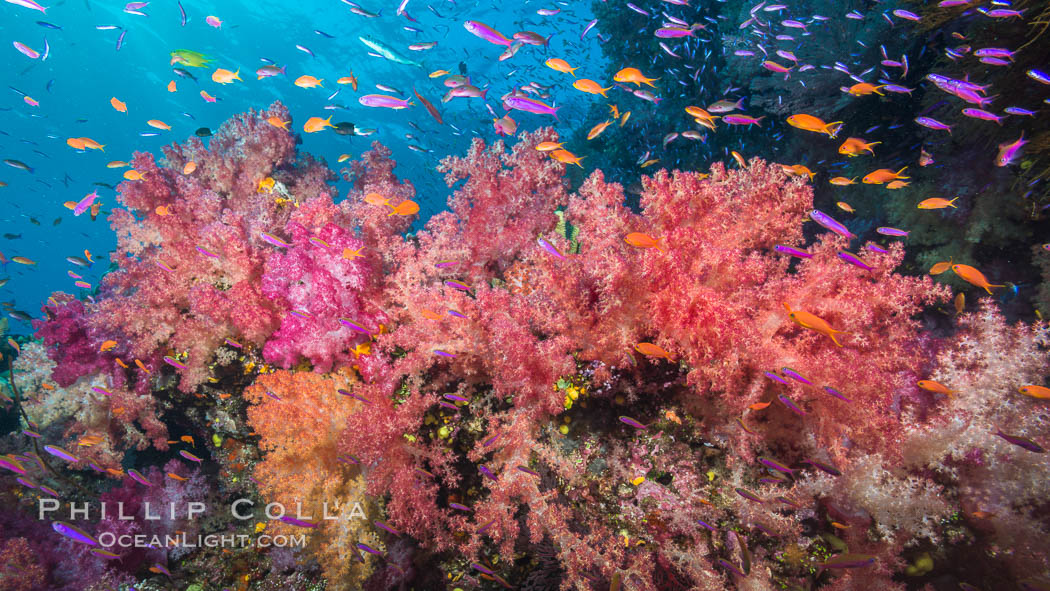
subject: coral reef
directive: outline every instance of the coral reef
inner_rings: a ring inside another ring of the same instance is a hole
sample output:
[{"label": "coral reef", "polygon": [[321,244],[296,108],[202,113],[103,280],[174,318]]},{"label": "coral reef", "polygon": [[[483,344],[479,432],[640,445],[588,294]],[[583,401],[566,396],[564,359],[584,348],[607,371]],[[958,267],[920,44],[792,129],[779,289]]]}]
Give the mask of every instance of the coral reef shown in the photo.
[{"label": "coral reef", "polygon": [[[608,589],[917,588],[943,576],[955,583],[993,584],[941,568],[961,558],[1019,581],[1050,568],[1038,543],[1048,532],[1042,495],[1043,401],[1017,392],[1020,386],[1046,384],[1048,335],[1045,323],[1009,325],[990,297],[950,319],[932,311],[950,301],[951,291],[923,272],[910,276],[904,246],[881,247],[828,223],[814,208],[813,185],[760,158],[701,171],[659,170],[642,179],[633,210],[622,187],[597,170],[571,188],[564,166],[534,148],[557,137],[551,129],[520,133],[513,146],[475,139],[465,156],[445,158],[439,168],[453,192],[448,209],[408,235],[414,215],[398,215],[394,205],[416,197],[415,187],[396,178],[390,150],[377,143],[343,172],[353,189],[337,204],[324,165],[295,151],[295,137],[264,119],[288,115],[279,103],[228,122],[207,148],[197,139],[167,148],[163,163],[139,153],[133,163],[144,179],[124,183],[111,221],[121,245],[97,295],[86,301],[55,293],[36,325],[40,342],[24,343],[6,384],[25,430],[3,439],[5,475],[27,464],[27,477],[59,487],[65,502],[98,496],[139,516],[150,505],[251,499],[256,513],[251,520],[91,520],[91,533],[242,532],[249,536],[306,536],[305,548],[136,548],[118,562],[84,566],[92,585],[179,569],[218,587],[235,576],[239,589],[321,584],[338,589],[445,588]],[[0,577],[46,565],[49,584],[68,586],[72,566],[93,559],[84,545],[62,537],[65,558],[34,557],[34,536],[54,538],[43,523],[0,518]],[[35,460],[44,442],[78,453],[56,469]],[[35,494],[17,490],[10,505],[29,512]],[[974,539],[1006,551],[992,556],[972,550]],[[284,516],[259,514],[264,503],[284,506]]]}]

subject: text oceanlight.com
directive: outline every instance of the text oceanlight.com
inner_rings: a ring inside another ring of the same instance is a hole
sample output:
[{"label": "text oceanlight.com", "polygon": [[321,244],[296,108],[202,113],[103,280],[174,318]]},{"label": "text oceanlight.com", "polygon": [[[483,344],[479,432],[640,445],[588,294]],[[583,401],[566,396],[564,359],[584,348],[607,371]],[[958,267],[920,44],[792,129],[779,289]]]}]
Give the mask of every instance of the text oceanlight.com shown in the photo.
[{"label": "text oceanlight.com", "polygon": [[253,536],[245,534],[214,534],[191,536],[183,535],[122,535],[106,532],[96,537],[100,545],[105,548],[115,547],[124,548],[151,548],[174,547],[194,548],[199,547],[214,548],[273,547],[306,547],[306,535],[263,535]]}]

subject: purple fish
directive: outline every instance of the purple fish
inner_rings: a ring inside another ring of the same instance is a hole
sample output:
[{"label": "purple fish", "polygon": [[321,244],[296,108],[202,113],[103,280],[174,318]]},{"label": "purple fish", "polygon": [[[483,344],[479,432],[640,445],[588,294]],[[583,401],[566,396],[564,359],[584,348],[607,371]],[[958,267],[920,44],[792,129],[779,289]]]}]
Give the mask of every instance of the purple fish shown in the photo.
[{"label": "purple fish", "polygon": [[712,532],[717,532],[717,528],[706,522],[700,519],[696,519],[697,523],[701,525],[703,527],[711,531]]},{"label": "purple fish", "polygon": [[483,447],[488,447],[492,445],[500,436],[501,435],[497,433],[485,441],[483,443]]},{"label": "purple fish", "polygon": [[359,549],[370,553],[378,556],[382,556],[381,552],[364,543],[359,543],[355,545]]},{"label": "purple fish", "polygon": [[868,265],[854,255],[848,252],[842,251],[837,254],[840,258],[849,263],[865,270],[872,270],[872,267]]},{"label": "purple fish", "polygon": [[99,196],[96,189],[90,194],[84,197],[79,201],[76,204],[73,210],[75,216],[79,216],[89,209],[92,204]]},{"label": "purple fish", "polygon": [[434,349],[433,352],[434,354],[445,357],[452,358],[456,357],[458,355],[439,349]]},{"label": "purple fish", "polygon": [[738,495],[744,498],[756,502],[761,503],[765,502],[762,499],[753,493],[743,488],[738,488],[734,488]]},{"label": "purple fish", "polygon": [[786,380],[782,378],[771,372],[766,371],[768,372],[764,372],[764,375],[769,378],[782,384],[787,384]]},{"label": "purple fish", "polygon": [[471,566],[474,569],[482,573],[490,576],[495,574],[495,572],[481,565],[476,563],[472,563]]},{"label": "purple fish", "polygon": [[137,482],[146,486],[152,486],[149,480],[144,477],[141,473],[134,469],[129,469],[127,472],[128,476]]},{"label": "purple fish", "polygon": [[1011,106],[1004,109],[1004,112],[1013,115],[1026,116],[1035,117],[1035,111],[1030,110],[1018,107]]},{"label": "purple fish", "polygon": [[793,379],[803,384],[812,385],[812,382],[805,378],[800,374],[788,367],[784,367],[780,369],[784,375]]},{"label": "purple fish", "polygon": [[16,473],[17,474],[26,474],[26,469],[15,459],[8,457],[0,457],[0,468],[2,468]]},{"label": "purple fish", "polygon": [[716,560],[717,563],[733,573],[741,577],[745,577],[747,575],[734,565],[726,560],[720,558]]},{"label": "purple fish", "polygon": [[56,497],[60,497],[59,493],[53,489],[44,485],[40,485],[39,490],[51,496]]},{"label": "purple fish", "polygon": [[1040,83],[1050,85],[1050,75],[1042,71],[1034,69],[1030,69],[1026,71],[1026,75],[1030,78]]},{"label": "purple fish", "polygon": [[894,16],[911,21],[918,22],[922,19],[920,16],[912,12],[905,10],[901,9],[897,9],[892,12]]},{"label": "purple fish", "polygon": [[470,291],[471,288],[467,285],[461,282],[449,280],[444,282],[445,285],[462,291]]},{"label": "purple fish", "polygon": [[793,256],[807,259],[812,257],[813,255],[804,251],[792,247],[780,245],[775,245],[774,250],[783,253]]},{"label": "purple fish", "polygon": [[53,529],[60,534],[77,542],[91,546],[98,546],[99,542],[89,534],[83,530],[66,522],[57,521],[52,524]]},{"label": "purple fish", "polygon": [[643,15],[649,17],[652,15],[649,12],[633,4],[628,2],[626,5],[628,8],[635,12]]},{"label": "purple fish", "polygon": [[776,500],[794,509],[800,509],[801,507],[800,505],[792,501],[784,496],[777,496]]},{"label": "purple fish", "polygon": [[343,395],[351,397],[363,402],[367,404],[373,404],[370,400],[344,389],[337,389],[337,392]]},{"label": "purple fish", "polygon": [[481,526],[477,531],[478,534],[481,534],[494,524],[496,520],[494,519]]},{"label": "purple fish", "polygon": [[107,389],[103,387],[94,386],[92,389],[94,392],[108,396],[112,396],[112,392]]},{"label": "purple fish", "polygon": [[793,402],[790,398],[785,395],[778,395],[778,399],[788,408],[800,416],[804,416],[806,413]]},{"label": "purple fish", "polygon": [[38,439],[42,437],[40,434],[34,431],[27,429],[23,429],[23,434],[29,437],[36,438]]},{"label": "purple fish", "polygon": [[794,470],[775,460],[768,458],[763,457],[759,457],[758,459],[760,463],[770,468],[786,474],[793,474]]},{"label": "purple fish", "polygon": [[564,260],[565,256],[552,244],[540,236],[537,240],[538,245],[540,246],[547,252],[556,258]]},{"label": "purple fish", "polygon": [[484,40],[494,44],[504,45],[509,47],[512,41],[491,27],[483,23],[476,21],[466,21],[463,26],[472,34]]},{"label": "purple fish", "polygon": [[636,420],[630,417],[624,416],[620,416],[619,419],[622,422],[628,425],[637,429],[646,429],[647,427]]},{"label": "purple fish", "polygon": [[276,246],[287,248],[291,246],[291,244],[282,240],[271,234],[266,232],[261,232],[260,234],[263,240],[267,242]]},{"label": "purple fish", "polygon": [[1005,434],[999,428],[995,434],[1011,444],[1018,446],[1035,453],[1046,453],[1045,449],[1030,439],[1018,436]]},{"label": "purple fish", "polygon": [[201,246],[196,246],[196,250],[201,253],[201,254],[210,258],[219,258],[219,255]]},{"label": "purple fish", "polygon": [[448,315],[463,319],[469,319],[467,316],[455,310],[450,309],[447,312]]},{"label": "purple fish", "polygon": [[17,477],[16,480],[18,483],[28,488],[34,489],[38,488],[36,484],[30,480],[21,477]]},{"label": "purple fish", "polygon": [[811,219],[823,227],[835,233],[848,239],[855,238],[855,235],[850,232],[845,226],[837,221],[827,214],[819,210],[815,209],[809,213]]},{"label": "purple fish", "polygon": [[472,510],[471,508],[461,504],[457,503],[449,503],[449,507],[458,510],[466,512],[471,512]]},{"label": "purple fish", "polygon": [[484,465],[480,465],[479,470],[483,475],[495,482],[497,479],[493,472]]},{"label": "purple fish", "polygon": [[186,459],[198,463],[203,463],[203,459],[185,450],[180,450],[180,455]]},{"label": "purple fish", "polygon": [[450,400],[464,402],[469,402],[469,399],[459,395],[451,393],[447,393],[443,396]]},{"label": "purple fish", "polygon": [[886,254],[890,251],[875,244],[870,243],[865,246],[865,248],[874,252]]},{"label": "purple fish", "polygon": [[1002,125],[1002,121],[1005,117],[996,115],[986,110],[973,108],[967,108],[962,110],[963,115],[972,118],[990,121],[994,121],[1000,125]]},{"label": "purple fish", "polygon": [[899,237],[907,237],[910,232],[890,227],[880,227],[876,229],[876,232],[883,235]]},{"label": "purple fish", "polygon": [[599,19],[594,19],[588,23],[588,24],[582,32],[580,36],[581,42],[590,30],[592,30],[597,23]]},{"label": "purple fish", "polygon": [[539,473],[526,467],[527,466],[518,466],[517,468],[518,470],[531,475],[533,476],[540,477]]},{"label": "purple fish", "polygon": [[666,27],[658,29],[655,33],[655,36],[659,38],[678,38],[690,36],[693,36],[693,30],[689,28],[673,27]]},{"label": "purple fish", "polygon": [[359,103],[364,106],[369,107],[400,109],[408,108],[412,104],[409,99],[403,99],[386,95],[374,94],[370,94],[359,97]]},{"label": "purple fish", "polygon": [[383,522],[376,519],[373,524],[382,529],[395,536],[399,536],[400,532]]},{"label": "purple fish", "polygon": [[71,462],[78,462],[79,459],[62,449],[58,447],[49,445],[45,445],[43,449],[50,454],[64,460]]},{"label": "purple fish", "polygon": [[188,368],[185,364],[181,363],[170,356],[164,356],[163,359],[166,363],[178,369],[182,369],[184,370]]},{"label": "purple fish", "polygon": [[371,334],[371,331],[354,321],[347,318],[339,318],[339,322],[352,330],[365,334]]},{"label": "purple fish", "polygon": [[936,130],[945,130],[951,133],[951,126],[950,126],[939,121],[928,117],[916,117],[915,122],[924,127]]},{"label": "purple fish", "polygon": [[802,462],[807,463],[833,476],[841,476],[842,472],[832,465],[819,462],[811,459],[807,459]]},{"label": "purple fish", "polygon": [[267,395],[273,399],[278,401],[282,401],[282,399],[270,390],[266,390],[265,393]]},{"label": "purple fish", "polygon": [[557,111],[562,107],[553,107],[546,104],[541,101],[526,97],[516,96],[511,96],[504,99],[504,105],[506,109],[520,110],[537,114],[546,114],[554,116],[557,121],[558,119]]},{"label": "purple fish", "polygon": [[835,389],[829,386],[824,386],[823,389],[829,394],[835,397],[847,402],[851,402],[851,400],[847,398]]},{"label": "purple fish", "polygon": [[318,524],[309,521],[301,520],[288,516],[283,516],[279,519],[286,523],[300,527],[309,528],[316,528]]}]

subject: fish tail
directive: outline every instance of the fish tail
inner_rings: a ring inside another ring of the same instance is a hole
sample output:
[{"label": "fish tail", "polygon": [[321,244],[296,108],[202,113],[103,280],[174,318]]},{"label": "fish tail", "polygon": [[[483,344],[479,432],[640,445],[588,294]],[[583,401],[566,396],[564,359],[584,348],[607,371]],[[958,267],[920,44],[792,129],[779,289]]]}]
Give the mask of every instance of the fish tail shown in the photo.
[{"label": "fish tail", "polygon": [[836,338],[835,334],[838,333],[845,332],[843,331],[837,331],[831,328],[828,334],[828,335],[832,340],[838,347],[842,347],[842,345]]},{"label": "fish tail", "polygon": [[824,129],[826,133],[828,133],[829,137],[834,138],[837,136],[844,122],[841,121],[826,124]]},{"label": "fish tail", "polygon": [[984,286],[986,290],[989,294],[993,294],[992,293],[990,288],[1000,288],[1005,287],[1005,285],[1001,285],[987,284],[988,285]]},{"label": "fish tail", "polygon": [[900,179],[907,179],[911,177],[909,177],[899,176],[909,167],[907,166],[906,166],[901,169],[895,173],[895,176]]},{"label": "fish tail", "polygon": [[765,116],[761,116],[755,120],[755,124],[759,127],[761,127],[761,120],[765,118]]}]

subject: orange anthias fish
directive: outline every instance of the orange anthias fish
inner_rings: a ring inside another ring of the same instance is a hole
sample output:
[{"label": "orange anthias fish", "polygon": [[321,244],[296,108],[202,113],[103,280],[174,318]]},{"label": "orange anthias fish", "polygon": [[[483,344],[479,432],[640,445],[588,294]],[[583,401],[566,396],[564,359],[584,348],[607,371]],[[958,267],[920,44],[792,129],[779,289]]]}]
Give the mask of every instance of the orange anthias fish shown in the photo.
[{"label": "orange anthias fish", "polygon": [[836,206],[845,211],[851,213],[855,213],[854,208],[847,203],[842,201],[838,201],[840,202],[836,202]]},{"label": "orange anthias fish", "polygon": [[654,248],[662,252],[666,252],[660,243],[661,239],[655,239],[647,234],[641,233],[629,233],[624,240],[627,244],[634,247],[647,249]]},{"label": "orange anthias fish", "polygon": [[546,141],[540,143],[536,145],[535,150],[543,152],[548,152],[560,149],[563,145],[563,143]]},{"label": "orange anthias fish", "polygon": [[815,176],[815,172],[812,171],[805,166],[800,164],[794,165],[781,165],[784,170],[790,175],[797,176],[807,176],[811,179]]},{"label": "orange anthias fish", "polygon": [[867,143],[862,138],[848,137],[839,148],[838,152],[849,157],[854,157],[859,156],[862,152],[867,152],[874,155],[874,151],[872,150],[872,146],[880,144],[879,141]]},{"label": "orange anthias fish", "polygon": [[378,193],[372,192],[365,195],[363,199],[366,203],[373,205],[389,205],[389,200]]},{"label": "orange anthias fish", "polygon": [[862,182],[865,184],[880,184],[899,179],[906,179],[911,178],[901,175],[908,167],[904,167],[896,172],[889,169],[879,169],[874,171],[863,177]]},{"label": "orange anthias fish", "polygon": [[944,385],[935,381],[929,380],[921,380],[916,383],[921,388],[930,392],[942,394],[950,396],[955,392]]},{"label": "orange anthias fish", "polygon": [[111,97],[110,102],[111,106],[116,110],[123,113],[127,113],[127,108],[126,104],[115,97]]},{"label": "orange anthias fish", "polygon": [[918,209],[940,209],[948,207],[955,208],[954,202],[961,197],[957,196],[950,201],[942,198],[930,198],[920,202],[917,206]]},{"label": "orange anthias fish", "polygon": [[984,275],[978,270],[971,266],[959,264],[955,264],[950,267],[956,275],[971,284],[984,289],[990,294],[992,293],[990,288],[995,287],[1005,287],[1005,285],[996,285],[990,284]]},{"label": "orange anthias fish", "polygon": [[291,121],[283,121],[278,117],[274,116],[266,119],[266,122],[273,126],[278,127],[287,131],[289,130],[288,125]]},{"label": "orange anthias fish", "polygon": [[930,269],[929,272],[930,275],[937,275],[942,273],[950,269],[952,265],[951,259],[948,261],[943,261],[935,263]]},{"label": "orange anthias fish", "polygon": [[321,132],[326,127],[335,127],[331,122],[331,116],[325,120],[319,117],[312,117],[307,120],[303,127],[304,132],[309,133]]},{"label": "orange anthias fish", "polygon": [[910,183],[900,180],[894,180],[885,185],[887,189],[895,190],[908,186]]},{"label": "orange anthias fish", "polygon": [[651,83],[658,80],[658,78],[646,78],[638,68],[623,68],[614,75],[614,81],[620,82],[633,83],[639,86],[643,83],[654,88],[656,87]]},{"label": "orange anthias fish", "polygon": [[404,216],[413,215],[419,212],[420,208],[419,204],[411,200],[404,200],[396,206],[392,206],[392,211],[387,215],[390,216],[395,215]]},{"label": "orange anthias fish", "polygon": [[589,132],[587,136],[587,140],[591,140],[600,135],[612,122],[611,120],[607,120],[594,126]]},{"label": "orange anthias fish", "polygon": [[862,83],[858,83],[849,88],[849,94],[856,96],[862,96],[874,93],[883,96],[883,93],[879,92],[879,89],[883,88],[884,85],[873,85],[869,83]]},{"label": "orange anthias fish", "polygon": [[569,63],[562,59],[558,58],[551,58],[545,61],[546,66],[559,72],[572,74],[575,77],[574,71],[579,68],[573,68]]},{"label": "orange anthias fish", "polygon": [[855,184],[856,177],[852,178],[852,179],[840,176],[829,179],[829,183],[833,185],[840,186],[846,186]]},{"label": "orange anthias fish", "polygon": [[197,168],[197,164],[193,161],[188,161],[183,168],[183,174],[186,175],[192,174]]},{"label": "orange anthias fish", "polygon": [[792,310],[787,303],[782,303],[787,311],[791,320],[800,326],[814,331],[829,337],[838,346],[842,346],[837,340],[835,334],[845,334],[845,331],[838,330],[833,328],[824,320],[810,313],[800,310]]},{"label": "orange anthias fish", "polygon": [[148,125],[157,129],[166,130],[170,130],[171,126],[162,121],[153,119],[155,120],[148,120],[147,123]]},{"label": "orange anthias fish", "polygon": [[613,87],[603,88],[599,84],[592,80],[588,79],[578,79],[574,82],[573,87],[583,92],[593,94],[598,94],[607,98],[606,91],[611,90]]},{"label": "orange anthias fish", "polygon": [[670,354],[669,352],[654,344],[646,342],[642,342],[635,345],[635,350],[644,355],[652,357],[661,357],[670,360]]},{"label": "orange anthias fish", "polygon": [[220,68],[217,68],[212,74],[211,78],[215,82],[221,84],[229,84],[236,80],[241,80],[239,77],[239,69],[235,72]]},{"label": "orange anthias fish", "polygon": [[116,347],[118,343],[113,340],[108,340],[101,343],[99,351],[101,352],[105,352],[110,350]]},{"label": "orange anthias fish", "polygon": [[177,86],[175,81],[171,80],[166,87],[168,92],[173,93],[177,91]]},{"label": "orange anthias fish", "polygon": [[1039,399],[1050,399],[1050,388],[1038,385],[1027,385],[1019,388],[1018,391],[1022,394]]},{"label": "orange anthias fish", "polygon": [[183,442],[190,444],[191,446],[195,446],[194,438],[190,435],[185,435],[179,438]]},{"label": "orange anthias fish", "polygon": [[832,138],[836,137],[843,123],[842,121],[827,123],[817,117],[805,114],[797,114],[787,117],[788,124],[802,130],[826,134]]},{"label": "orange anthias fish", "polygon": [[575,164],[582,168],[582,163],[581,165],[582,158],[575,155],[567,150],[562,149],[558,149],[550,152],[551,157],[559,162],[566,164]]}]

